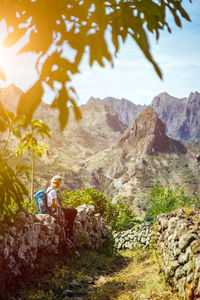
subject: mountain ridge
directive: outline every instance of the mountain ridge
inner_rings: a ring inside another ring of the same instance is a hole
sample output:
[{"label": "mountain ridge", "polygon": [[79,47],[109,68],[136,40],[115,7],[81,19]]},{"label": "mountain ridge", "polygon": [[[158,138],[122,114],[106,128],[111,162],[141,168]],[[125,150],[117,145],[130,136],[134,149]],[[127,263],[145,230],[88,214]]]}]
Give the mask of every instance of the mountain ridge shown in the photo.
[{"label": "mountain ridge", "polygon": [[[148,106],[152,106],[157,113],[160,119],[165,123],[166,127],[166,132],[169,137],[187,142],[192,142],[200,140],[200,120],[200,93],[196,92],[191,92],[188,97],[178,98],[171,96],[167,92],[163,92],[154,97],[150,105]],[[87,102],[96,102],[100,103],[101,101],[111,106],[117,113],[120,120],[129,126],[132,122],[142,110],[146,109],[147,105],[137,105],[126,99],[125,100],[126,105],[122,100],[111,97],[107,97],[103,99],[91,97]],[[124,112],[126,110],[127,114]]]}]

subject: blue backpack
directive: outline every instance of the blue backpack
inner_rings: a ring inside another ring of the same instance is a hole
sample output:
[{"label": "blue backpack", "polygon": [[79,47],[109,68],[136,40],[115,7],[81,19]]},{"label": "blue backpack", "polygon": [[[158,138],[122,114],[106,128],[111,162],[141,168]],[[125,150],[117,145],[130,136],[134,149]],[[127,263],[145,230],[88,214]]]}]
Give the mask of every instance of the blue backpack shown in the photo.
[{"label": "blue backpack", "polygon": [[49,190],[47,194],[44,190],[40,190],[38,191],[34,194],[34,198],[36,205],[37,209],[37,213],[42,214],[46,214],[50,213],[50,209],[47,205],[47,195],[50,191],[54,189],[55,188],[53,188]]}]

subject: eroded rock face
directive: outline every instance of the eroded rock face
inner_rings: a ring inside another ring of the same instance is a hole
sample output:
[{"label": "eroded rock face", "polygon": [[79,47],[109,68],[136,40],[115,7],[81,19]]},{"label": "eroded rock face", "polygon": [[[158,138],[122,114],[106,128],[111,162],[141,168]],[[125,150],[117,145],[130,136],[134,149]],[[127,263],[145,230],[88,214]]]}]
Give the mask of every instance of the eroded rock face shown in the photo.
[{"label": "eroded rock face", "polygon": [[164,263],[163,268],[166,280],[178,289],[180,295],[184,297],[188,288],[195,298],[191,299],[200,299],[200,221],[200,210],[196,210],[188,213],[183,208],[176,211],[165,215],[158,216],[158,222],[157,229],[160,235],[158,244],[163,256],[163,261]]},{"label": "eroded rock face", "polygon": [[133,147],[140,145],[140,147],[146,154],[150,155],[154,155],[158,153],[158,152],[163,153],[186,153],[186,150],[182,143],[171,139],[166,135],[165,130],[166,130],[165,125],[162,120],[160,120],[157,114],[152,107],[148,107],[148,108],[141,112],[139,115],[131,125],[124,133],[119,139],[117,145],[120,147],[128,148]]},{"label": "eroded rock face", "polygon": [[[158,115],[161,120],[165,123],[166,127],[166,133],[169,137],[183,141],[192,142],[196,140],[200,140],[200,134],[198,129],[200,125],[200,93],[196,92],[191,92],[188,97],[181,98],[177,98],[172,96],[165,92],[160,94],[153,98],[151,105]],[[88,102],[91,103],[105,103],[111,107],[117,112],[119,120],[125,124],[129,126],[139,113],[148,107],[144,105],[136,105],[132,102],[126,99],[122,99],[120,100],[112,97],[108,97],[103,99],[91,97]]]},{"label": "eroded rock face", "polygon": [[200,123],[199,119],[200,113],[200,93],[196,92],[191,92],[189,97],[180,99],[173,97],[166,93],[162,93],[155,97],[152,102],[152,106],[158,114],[158,115],[165,124],[167,129],[166,134],[171,137],[177,139],[184,141],[192,142],[200,139],[200,134],[199,129]]},{"label": "eroded rock face", "polygon": [[[62,226],[58,224],[55,218],[47,214],[41,215],[36,215],[25,212],[21,212],[16,215],[16,221],[14,225],[10,226],[5,224],[5,235],[0,235],[0,291],[2,292],[7,284],[10,284],[15,277],[23,274],[26,268],[34,267],[34,263],[39,256],[57,253],[61,246],[66,246],[64,231]],[[82,205],[77,208],[78,213],[75,221],[74,228],[75,243],[78,248],[86,247],[89,249],[94,249],[99,247],[106,239],[109,233],[108,229],[106,226],[105,222],[100,215],[95,212],[94,206]]]},{"label": "eroded rock face", "polygon": [[123,99],[118,99],[111,97],[107,97],[102,100],[100,98],[96,98],[92,97],[88,100],[88,103],[102,103],[102,102],[110,106],[113,110],[117,112],[118,117],[120,121],[129,126],[139,113],[147,107],[146,105],[136,105],[132,102],[126,99],[122,98]]}]

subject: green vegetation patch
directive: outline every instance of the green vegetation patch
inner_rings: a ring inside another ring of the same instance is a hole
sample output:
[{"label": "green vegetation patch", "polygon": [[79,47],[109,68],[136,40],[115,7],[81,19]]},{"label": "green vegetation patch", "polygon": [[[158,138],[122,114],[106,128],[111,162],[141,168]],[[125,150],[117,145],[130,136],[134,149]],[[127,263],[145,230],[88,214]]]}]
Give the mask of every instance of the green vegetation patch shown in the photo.
[{"label": "green vegetation patch", "polygon": [[61,199],[62,204],[71,207],[77,207],[83,204],[94,205],[96,212],[101,214],[101,216],[107,221],[107,225],[111,226],[113,230],[118,230],[116,231],[124,230],[128,229],[132,227],[138,222],[135,215],[130,203],[125,199],[118,199],[114,205],[103,193],[92,188],[81,188],[81,189],[74,191],[76,192],[64,190],[60,196],[62,200]]},{"label": "green vegetation patch", "polygon": [[149,198],[147,202],[148,204],[148,209],[146,213],[145,220],[148,221],[156,221],[156,218],[159,214],[166,213],[170,212],[180,207],[197,207],[199,204],[199,200],[196,196],[192,198],[185,195],[184,188],[181,188],[177,187],[176,189],[172,189],[170,186],[166,187],[164,185],[160,184],[158,180],[154,183],[153,189],[152,187]]}]

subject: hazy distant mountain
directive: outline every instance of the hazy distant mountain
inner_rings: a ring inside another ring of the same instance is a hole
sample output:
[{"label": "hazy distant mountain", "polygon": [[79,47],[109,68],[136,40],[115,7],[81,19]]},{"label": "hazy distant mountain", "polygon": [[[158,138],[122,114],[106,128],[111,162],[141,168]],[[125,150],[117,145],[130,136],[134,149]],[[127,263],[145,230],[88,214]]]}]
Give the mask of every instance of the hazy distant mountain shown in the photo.
[{"label": "hazy distant mountain", "polygon": [[[44,159],[45,163],[42,168],[42,176],[49,177],[49,178],[55,173],[65,173],[62,175],[67,176],[68,187],[72,187],[75,185],[71,184],[71,180],[73,180],[78,184],[77,175],[75,178],[73,172],[76,171],[79,166],[84,165],[84,160],[88,157],[100,150],[110,147],[119,137],[123,133],[127,126],[118,119],[117,114],[111,107],[103,103],[90,103],[79,106],[83,116],[81,121],[77,123],[75,120],[72,108],[70,106],[70,115],[67,127],[66,127],[62,133],[59,128],[58,117],[58,111],[54,109],[51,109],[49,105],[42,102],[34,114],[34,118],[38,118],[46,121],[51,130],[52,139],[47,138],[41,143],[47,145],[48,145],[49,156],[45,155]],[[11,86],[5,89],[0,89],[1,100],[5,107],[13,111],[16,111],[17,102],[23,92],[14,86]],[[19,142],[16,138],[12,138],[9,142],[9,146],[11,150],[16,149],[16,144]],[[2,144],[3,145],[7,137],[7,132],[0,133]],[[43,164],[42,160],[37,160],[38,167],[40,170],[40,163]]]},{"label": "hazy distant mountain", "polygon": [[[176,98],[166,93],[162,93],[155,97],[152,101],[151,105],[158,114],[159,118],[165,123],[166,127],[166,134],[170,137],[187,142],[200,141],[200,93],[196,92],[190,94],[188,98]],[[109,97],[102,100],[98,98],[91,97],[88,102],[90,103],[93,102],[99,103],[103,102],[107,104],[113,108],[117,113],[118,117],[121,121],[129,126],[136,117],[142,110],[146,109],[147,106],[137,105],[128,100],[122,98],[121,100],[115,98]]]},{"label": "hazy distant mountain", "polygon": [[181,140],[191,142],[196,140],[200,140],[200,93],[196,92],[190,94],[188,98],[184,98],[180,99],[172,97],[166,93],[162,93],[155,97],[152,102],[152,106],[166,125],[166,132],[168,136]]},{"label": "hazy distant mountain", "polygon": [[107,104],[111,107],[112,107],[115,112],[116,110],[119,120],[121,121],[125,124],[129,126],[136,117],[141,111],[147,107],[146,105],[136,105],[132,102],[126,99],[122,98],[121,100],[111,97],[107,97],[102,100],[100,98],[96,98],[92,97],[88,100],[88,103],[100,103],[102,102]]},{"label": "hazy distant mountain", "polygon": [[[56,109],[51,109],[49,104],[42,102],[34,114],[34,118],[38,118],[46,121],[52,131],[53,140],[58,146],[62,143],[63,145],[75,144],[79,148],[82,146],[91,150],[95,151],[109,147],[124,131],[128,127],[118,119],[117,114],[111,107],[103,103],[90,103],[80,106],[83,118],[78,122],[75,121],[74,115],[72,107],[70,107],[70,114],[69,121],[63,132],[59,131],[58,112]],[[3,104],[5,108],[16,112],[16,109],[18,101],[23,92],[18,88],[12,85],[7,88],[0,89],[0,100]]]}]

